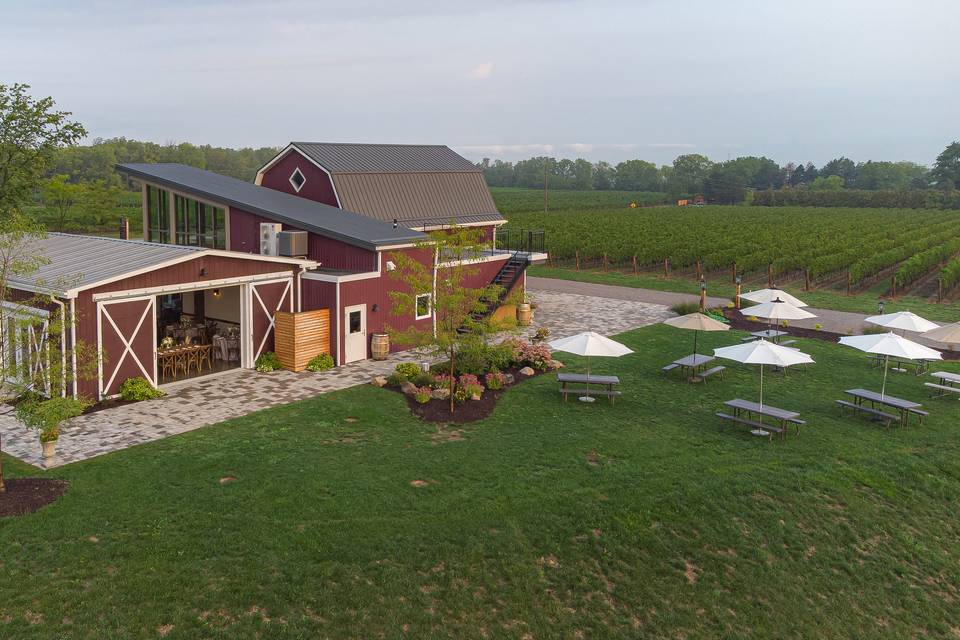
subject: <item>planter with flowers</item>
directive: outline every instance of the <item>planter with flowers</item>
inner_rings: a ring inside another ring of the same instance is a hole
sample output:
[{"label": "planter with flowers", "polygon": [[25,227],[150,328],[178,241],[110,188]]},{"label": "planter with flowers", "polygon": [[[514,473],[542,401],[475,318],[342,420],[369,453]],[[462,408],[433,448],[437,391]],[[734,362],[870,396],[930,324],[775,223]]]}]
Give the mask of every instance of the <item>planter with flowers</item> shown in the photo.
[{"label": "planter with flowers", "polygon": [[71,418],[81,415],[86,408],[90,406],[90,402],[83,398],[75,399],[70,397],[45,399],[37,394],[30,394],[17,403],[15,410],[17,418],[28,428],[37,431],[42,448],[45,466],[49,466],[56,454],[56,444],[59,438],[62,423]]}]

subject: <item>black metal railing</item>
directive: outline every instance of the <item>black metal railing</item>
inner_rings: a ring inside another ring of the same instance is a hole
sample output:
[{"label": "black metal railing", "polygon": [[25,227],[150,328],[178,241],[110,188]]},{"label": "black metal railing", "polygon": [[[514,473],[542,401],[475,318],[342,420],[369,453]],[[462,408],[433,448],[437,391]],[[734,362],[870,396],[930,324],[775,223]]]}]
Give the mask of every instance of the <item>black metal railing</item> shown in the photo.
[{"label": "black metal railing", "polygon": [[542,229],[522,229],[499,228],[496,233],[496,249],[527,252],[532,253],[537,252],[542,253],[546,251],[545,238],[545,231]]}]

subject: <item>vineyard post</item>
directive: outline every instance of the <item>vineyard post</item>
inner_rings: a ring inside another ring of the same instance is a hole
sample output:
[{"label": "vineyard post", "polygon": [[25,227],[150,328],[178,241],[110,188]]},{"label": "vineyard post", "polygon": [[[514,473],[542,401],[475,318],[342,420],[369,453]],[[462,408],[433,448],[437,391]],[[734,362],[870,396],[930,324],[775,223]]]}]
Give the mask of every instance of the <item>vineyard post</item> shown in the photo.
[{"label": "vineyard post", "polygon": [[847,269],[846,288],[846,294],[850,296],[851,290],[851,277],[849,269]]},{"label": "vineyard post", "polygon": [[804,273],[805,271],[805,281],[804,290],[806,291],[810,291],[810,271],[809,267],[806,267]]},{"label": "vineyard post", "polygon": [[741,290],[742,278],[740,277],[735,278],[736,288],[735,305],[737,310],[741,310]]},{"label": "vineyard post", "polygon": [[772,263],[768,265],[768,287],[772,288],[773,286],[773,270]]},{"label": "vineyard post", "polygon": [[575,253],[576,261],[576,271],[580,271],[580,255],[578,249]]},{"label": "vineyard post", "polygon": [[736,262],[733,262],[732,266],[731,281],[735,283],[737,279],[737,267]]},{"label": "vineyard post", "polygon": [[639,277],[637,258],[636,254],[634,254],[632,258],[633,271],[635,276]]},{"label": "vineyard post", "polygon": [[606,273],[608,270],[608,258],[607,253],[603,253],[603,271]]},{"label": "vineyard post", "polygon": [[696,265],[696,275],[698,280],[702,280],[703,278],[703,274],[701,264],[701,260],[697,258]]},{"label": "vineyard post", "polygon": [[943,280],[939,278],[938,279],[938,303],[942,303],[943,297]]},{"label": "vineyard post", "polygon": [[701,274],[700,283],[700,296],[699,309],[701,313],[704,313],[706,309],[706,284],[705,280]]},{"label": "vineyard post", "polygon": [[896,298],[897,294],[897,290],[896,287],[897,283],[896,281],[896,277],[895,275],[891,277],[891,297]]}]

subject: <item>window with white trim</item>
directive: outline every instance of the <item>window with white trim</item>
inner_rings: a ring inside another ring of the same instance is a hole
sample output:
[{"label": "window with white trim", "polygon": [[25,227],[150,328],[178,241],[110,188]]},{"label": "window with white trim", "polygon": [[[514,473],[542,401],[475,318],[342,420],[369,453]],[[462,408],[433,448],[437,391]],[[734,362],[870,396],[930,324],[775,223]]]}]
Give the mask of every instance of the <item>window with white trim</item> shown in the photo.
[{"label": "window with white trim", "polygon": [[302,189],[306,182],[306,179],[299,167],[296,167],[289,179],[290,184],[293,186],[294,190],[298,193]]},{"label": "window with white trim", "polygon": [[430,317],[432,312],[431,301],[431,294],[427,293],[425,294],[420,294],[416,296],[416,319],[418,320]]}]

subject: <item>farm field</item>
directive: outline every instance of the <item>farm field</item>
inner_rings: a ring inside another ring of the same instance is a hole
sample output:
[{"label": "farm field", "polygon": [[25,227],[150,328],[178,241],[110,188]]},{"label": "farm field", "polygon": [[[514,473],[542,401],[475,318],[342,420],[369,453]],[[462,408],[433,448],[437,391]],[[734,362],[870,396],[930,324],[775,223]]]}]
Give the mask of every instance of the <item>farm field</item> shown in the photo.
[{"label": "farm field", "polygon": [[[660,205],[670,201],[665,193],[639,191],[600,190],[596,191],[553,190],[549,192],[549,211],[570,210],[578,210],[598,207],[616,209],[629,206],[630,202],[636,202],[640,205]],[[542,190],[505,187],[490,187],[491,192],[500,212],[504,214],[533,211],[543,211],[544,199]]]},{"label": "farm field", "polygon": [[[366,384],[44,472],[70,483],[62,500],[32,515],[0,521],[0,638],[633,638],[946,638],[956,631],[960,545],[955,509],[960,483],[960,402],[926,399],[920,378],[890,374],[889,393],[924,401],[930,417],[889,431],[865,419],[839,416],[832,401],[853,384],[879,387],[880,375],[857,350],[804,338],[796,344],[818,364],[765,380],[765,398],[801,413],[807,424],[800,435],[773,443],[721,425],[713,415],[730,397],[757,398],[757,368],[729,363],[724,380],[695,386],[661,374],[660,366],[690,349],[691,334],[658,324],[616,337],[637,352],[619,359],[593,358],[593,371],[621,376],[624,396],[614,404],[562,403],[552,374],[522,382],[504,395],[490,418],[453,429],[413,419],[400,395]],[[701,334],[703,350],[739,342],[741,332]],[[39,473],[7,457],[8,478]],[[562,356],[572,371],[583,371],[586,359]]]},{"label": "farm field", "polygon": [[[697,281],[699,272],[721,287],[711,291],[722,296],[725,283],[732,292],[734,267],[748,288],[766,287],[770,277],[777,286],[804,289],[809,281],[808,298],[817,292],[853,299],[847,302],[828,300],[835,309],[875,310],[878,297],[906,298],[909,303],[937,303],[941,294],[947,303],[960,296],[960,212],[937,210],[860,209],[782,207],[774,208],[741,206],[663,207],[639,209],[601,207],[551,212],[520,212],[509,214],[505,230],[543,228],[546,232],[546,248],[551,256],[550,267],[601,273],[625,273],[635,276],[634,280],[657,279],[660,288],[679,290]],[[562,275],[564,271],[538,269],[540,275]]]}]

